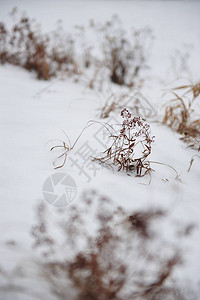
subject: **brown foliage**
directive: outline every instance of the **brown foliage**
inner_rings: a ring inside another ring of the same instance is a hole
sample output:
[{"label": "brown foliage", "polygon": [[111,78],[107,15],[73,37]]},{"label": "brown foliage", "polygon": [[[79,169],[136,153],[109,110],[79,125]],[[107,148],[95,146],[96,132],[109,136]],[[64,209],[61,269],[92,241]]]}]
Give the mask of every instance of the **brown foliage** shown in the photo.
[{"label": "brown foliage", "polygon": [[[174,268],[181,262],[176,250],[173,250],[171,255],[167,256],[159,255],[158,247],[155,254],[149,250],[149,246],[160,238],[157,231],[151,224],[166,216],[163,210],[155,210],[139,211],[128,213],[122,208],[112,209],[110,200],[97,194],[93,191],[85,194],[82,202],[78,206],[70,206],[67,215],[69,217],[64,216],[63,221],[59,223],[65,237],[65,248],[61,250],[64,255],[63,259],[55,258],[50,254],[48,259],[41,262],[44,271],[43,275],[49,282],[53,292],[60,300],[68,299],[68,295],[71,294],[70,288],[74,289],[74,295],[70,299],[87,300],[124,300],[185,299],[180,291],[171,280]],[[85,213],[87,218],[95,208],[95,217],[93,221],[98,224],[97,230],[89,234],[84,218]],[[42,246],[49,248],[49,244],[42,238],[43,242],[38,244],[39,248]],[[40,216],[39,227],[42,220],[47,219],[43,210],[42,214],[38,211]],[[148,273],[153,263],[154,269],[151,275]],[[75,243],[81,238],[81,248]],[[64,211],[60,211],[60,218],[64,213]],[[37,232],[35,227],[33,232]],[[54,247],[56,250],[56,243]]]},{"label": "brown foliage", "polygon": [[[56,75],[60,70],[73,74],[73,73],[77,74],[79,72],[75,58],[73,46],[73,41],[68,34],[66,39],[65,39],[61,30],[59,30],[53,34],[42,34],[36,27],[35,23],[27,15],[22,15],[20,19],[13,26],[11,30],[6,29],[6,26],[2,23],[0,23],[0,63],[3,64],[7,63],[20,66],[30,71],[34,71],[39,79],[49,80],[51,77]],[[61,36],[63,41],[62,45],[60,44]]]},{"label": "brown foliage", "polygon": [[[129,32],[125,29],[124,29],[118,16],[114,15],[110,21],[100,24],[93,22],[91,27],[95,29],[102,41],[100,45],[100,49],[102,52],[103,58],[98,59],[97,69],[95,73],[95,81],[98,81],[98,77],[104,73],[108,74],[110,81],[121,86],[122,85],[130,87],[134,86],[138,77],[140,72],[147,67],[146,63],[149,55],[149,52],[152,46],[153,36],[152,31],[148,28],[137,30],[133,30]],[[94,80],[91,81],[92,87],[94,84]]]},{"label": "brown foliage", "polygon": [[[83,74],[87,76],[87,68],[92,67],[93,73],[92,78],[90,77],[88,85],[92,88],[98,83],[102,84],[110,78],[110,81],[119,85],[131,86],[135,85],[136,78],[138,78],[140,71],[145,68],[147,59],[153,38],[151,30],[147,29],[143,29],[134,31],[129,36],[123,28],[119,18],[116,16],[109,21],[99,25],[94,23],[90,28],[95,36],[98,36],[97,50],[100,51],[100,55],[92,55],[92,51],[93,45],[85,39],[85,28],[81,26],[76,26],[76,30],[73,36],[67,33],[60,27],[56,30],[47,34],[43,34],[37,27],[34,21],[24,13],[9,31],[4,23],[0,23],[0,63],[3,64],[7,63],[19,66],[36,73],[38,79],[48,80],[62,71],[69,75],[78,75]],[[14,9],[12,14],[16,16],[17,9]]]},{"label": "brown foliage", "polygon": [[118,166],[118,171],[122,170],[126,172],[135,171],[136,175],[140,177],[150,173],[151,172],[150,163],[147,159],[151,152],[151,145],[154,140],[154,137],[151,137],[150,126],[146,123],[139,117],[132,118],[130,112],[125,108],[120,112],[123,120],[120,131],[116,131],[110,134],[111,143],[110,147],[103,152],[106,154],[101,157],[94,158],[94,160],[101,164],[109,166]]},{"label": "brown foliage", "polygon": [[[51,299],[74,300],[164,300],[191,299],[191,294],[187,297],[181,292],[173,278],[173,272],[180,262],[180,257],[177,250],[169,243],[163,241],[157,225],[166,215],[164,211],[151,209],[128,212],[120,207],[114,209],[114,203],[107,198],[94,191],[86,192],[81,201],[77,204],[64,209],[51,210],[43,203],[37,207],[37,221],[32,230],[32,235],[34,239],[34,249],[37,253],[33,260],[35,264],[34,274],[38,289],[42,291],[40,285],[45,282],[45,296],[51,295]],[[10,290],[33,296],[36,291],[29,288],[28,281],[20,283],[20,276],[29,278],[30,268],[26,269],[27,264],[23,262],[14,272],[14,278],[18,285],[8,284]],[[5,273],[4,291],[6,288],[6,278],[12,278]],[[0,270],[0,276],[4,276],[4,272]],[[93,226],[88,225],[88,221],[92,222]],[[0,293],[3,291],[0,286]],[[41,299],[37,294],[36,298]]]},{"label": "brown foliage", "polygon": [[[165,110],[165,114],[163,119],[163,123],[167,125],[179,133],[183,135],[182,140],[190,144],[188,145],[199,150],[199,144],[198,140],[200,139],[200,118],[194,119],[195,113],[194,107],[197,101],[200,94],[200,83],[196,83],[198,84],[193,84],[181,86],[172,89],[172,92],[175,98],[171,100],[171,104],[166,106]],[[179,90],[186,90],[180,97],[175,91]]]}]

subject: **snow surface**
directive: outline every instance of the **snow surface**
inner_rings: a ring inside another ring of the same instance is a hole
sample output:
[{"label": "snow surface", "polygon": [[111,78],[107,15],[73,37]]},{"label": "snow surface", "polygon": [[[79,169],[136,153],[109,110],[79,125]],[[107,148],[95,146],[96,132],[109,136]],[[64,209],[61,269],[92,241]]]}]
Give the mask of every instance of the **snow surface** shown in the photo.
[{"label": "snow surface", "polygon": [[[10,255],[3,245],[5,241],[15,240],[25,248],[29,249],[31,241],[29,232],[34,220],[34,209],[42,197],[42,187],[46,178],[55,172],[52,163],[57,155],[49,153],[49,140],[60,138],[65,140],[64,130],[73,142],[87,122],[94,119],[98,120],[98,109],[104,101],[104,95],[86,88],[84,83],[73,83],[71,79],[60,80],[52,79],[50,83],[36,80],[34,75],[17,67],[7,65],[0,67],[0,125],[1,147],[0,164],[1,168],[0,179],[0,239],[1,247],[0,264],[9,270],[13,268],[17,259],[14,255]],[[176,49],[180,50],[189,48],[191,52],[189,63],[189,79],[194,80],[199,79],[200,61],[200,23],[199,18],[200,2],[196,1],[177,2],[173,1],[84,1],[44,0],[40,1],[11,0],[0,2],[0,20],[9,23],[8,13],[15,6],[26,11],[40,23],[45,31],[53,30],[58,19],[62,19],[65,28],[70,31],[76,23],[86,25],[91,18],[100,21],[108,20],[113,14],[118,14],[127,28],[149,26],[153,29],[155,39],[150,60],[150,66],[149,77],[153,76],[142,89],[142,93],[149,98],[157,109],[161,108],[164,102],[161,96],[169,81],[175,79],[170,58]],[[158,123],[151,122],[152,134],[156,136],[156,140],[153,146],[151,160],[158,161],[171,165],[178,171],[182,182],[176,181],[174,171],[164,166],[155,164],[151,184],[140,185],[149,181],[144,178],[137,178],[104,169],[99,170],[88,184],[86,176],[80,176],[76,168],[67,163],[61,171],[69,174],[76,180],[78,192],[75,202],[78,206],[79,197],[83,190],[93,188],[108,196],[118,205],[131,209],[156,207],[168,209],[171,222],[183,224],[196,223],[195,231],[183,241],[185,264],[181,266],[177,272],[177,277],[183,280],[189,280],[195,285],[200,285],[200,230],[199,226],[200,212],[200,170],[198,157],[195,161],[190,172],[187,172],[191,158],[196,152],[186,147],[171,130]],[[93,136],[98,129],[96,125],[84,133],[77,145],[77,149],[86,141],[91,141],[92,145],[98,149],[100,144],[95,142]],[[167,227],[163,235],[168,235]]]}]

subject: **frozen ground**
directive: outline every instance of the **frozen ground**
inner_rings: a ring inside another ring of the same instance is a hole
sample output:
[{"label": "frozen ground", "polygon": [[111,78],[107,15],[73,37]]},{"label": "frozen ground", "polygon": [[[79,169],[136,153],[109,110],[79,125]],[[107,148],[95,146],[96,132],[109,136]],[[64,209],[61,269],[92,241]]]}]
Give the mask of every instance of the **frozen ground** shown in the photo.
[{"label": "frozen ground", "polygon": [[[5,249],[4,242],[10,240],[17,240],[25,249],[29,249],[31,240],[29,234],[30,228],[34,221],[34,209],[42,195],[42,187],[46,178],[54,172],[52,163],[56,156],[49,153],[48,141],[57,138],[65,138],[62,130],[66,131],[72,142],[80,132],[88,120],[98,119],[98,109],[104,100],[104,96],[94,91],[86,89],[83,83],[76,84],[69,80],[52,80],[52,86],[47,82],[35,80],[35,76],[15,66],[0,66],[0,126],[1,146],[0,165],[1,169],[0,178],[0,241],[1,245],[0,264],[9,270],[13,268],[17,259],[17,255],[12,256]],[[157,108],[162,106],[161,89],[165,88],[170,80],[175,79],[176,73],[172,68],[170,57],[176,49],[190,49],[191,53],[188,75],[191,80],[199,79],[200,59],[200,23],[199,19],[200,1],[187,1],[183,2],[169,1],[160,2],[156,1],[50,1],[22,1],[9,1],[0,2],[0,21],[9,22],[8,13],[15,6],[27,11],[30,17],[35,17],[42,25],[45,31],[49,31],[55,26],[57,19],[62,19],[64,26],[70,30],[75,24],[87,24],[89,19],[93,18],[100,21],[108,20],[113,14],[117,13],[126,26],[136,27],[149,26],[153,29],[155,40],[150,61],[151,69],[148,74],[154,79],[148,81],[142,91],[152,102]],[[153,148],[151,159],[171,165],[178,171],[182,182],[175,181],[173,171],[163,166],[155,165],[156,172],[152,174],[152,181],[150,185],[140,185],[146,183],[145,179],[131,177],[115,172],[114,174],[106,169],[99,170],[89,183],[84,175],[80,176],[76,168],[67,163],[62,170],[72,176],[77,184],[78,192],[75,202],[78,206],[80,193],[85,189],[93,188],[110,197],[117,204],[132,209],[136,208],[159,207],[169,210],[169,219],[176,224],[196,224],[195,230],[183,243],[185,264],[181,266],[177,272],[177,276],[182,280],[188,280],[196,286],[200,284],[200,230],[199,226],[200,212],[200,176],[198,159],[194,162],[191,172],[187,172],[190,160],[195,151],[188,149],[171,130],[157,123],[151,123],[152,133],[156,138]],[[92,147],[99,149],[99,144],[94,140],[94,135],[99,128],[95,126],[86,131],[77,145],[77,150],[87,141],[91,142]]]}]

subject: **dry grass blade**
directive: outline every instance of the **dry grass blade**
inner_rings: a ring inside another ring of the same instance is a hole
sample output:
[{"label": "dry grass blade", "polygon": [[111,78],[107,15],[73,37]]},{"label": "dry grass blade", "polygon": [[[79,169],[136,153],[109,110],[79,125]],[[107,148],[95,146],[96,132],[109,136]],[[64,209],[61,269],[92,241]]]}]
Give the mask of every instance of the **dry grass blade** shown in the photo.
[{"label": "dry grass blade", "polygon": [[199,155],[196,155],[192,156],[192,157],[190,161],[190,164],[188,169],[188,173],[190,171],[194,161],[195,156],[196,157],[200,158],[200,156]]},{"label": "dry grass blade", "polygon": [[[170,104],[167,105],[165,109],[165,114],[163,119],[163,123],[170,127],[174,130],[183,135],[180,139],[189,144],[189,146],[198,150],[200,149],[198,144],[198,140],[200,137],[200,118],[196,119],[195,112],[198,116],[198,112],[195,109],[196,100],[200,94],[200,83],[195,84],[179,86],[171,90],[176,99],[172,99]],[[187,90],[180,96],[173,90]],[[197,109],[198,111],[198,106]]]},{"label": "dry grass blade", "polygon": [[192,91],[193,95],[194,98],[198,97],[200,94],[200,82],[199,82],[195,84],[191,83],[190,85],[185,85],[173,88],[172,90],[186,90],[184,89],[188,90],[184,93],[188,93]]},{"label": "dry grass blade", "polygon": [[70,140],[66,133],[63,131],[68,141],[68,143],[64,141],[57,139],[55,140],[51,140],[51,142],[56,140],[62,143],[60,144],[62,145],[56,145],[50,148],[50,151],[57,150],[57,149],[62,151],[62,152],[57,158],[57,160],[63,159],[62,163],[57,166],[55,166],[56,164],[56,162],[53,163],[56,169],[62,168],[65,164],[67,159],[68,153],[73,150],[79,140],[86,129],[95,124],[98,124],[103,125],[110,134],[113,134],[114,130],[114,129],[110,124],[106,123],[102,123],[94,120],[89,120],[91,121],[88,121],[72,145],[71,144]]}]

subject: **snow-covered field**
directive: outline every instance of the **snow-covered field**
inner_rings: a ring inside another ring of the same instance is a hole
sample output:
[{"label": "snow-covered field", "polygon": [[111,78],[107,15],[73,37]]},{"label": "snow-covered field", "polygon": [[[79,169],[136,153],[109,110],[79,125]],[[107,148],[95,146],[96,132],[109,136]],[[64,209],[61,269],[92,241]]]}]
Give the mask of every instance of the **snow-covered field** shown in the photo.
[{"label": "snow-covered field", "polygon": [[[53,163],[57,154],[48,152],[53,143],[46,143],[54,139],[66,140],[64,130],[72,143],[89,120],[99,120],[99,109],[111,92],[119,92],[120,88],[110,85],[109,91],[100,92],[87,88],[84,82],[74,83],[71,78],[53,79],[49,82],[37,80],[33,74],[18,67],[7,65],[0,65],[0,132],[1,140],[0,163],[0,266],[9,273],[24,256],[31,256],[31,244],[30,229],[34,222],[35,214],[34,209],[41,200],[45,202],[42,192],[43,184],[47,177],[56,172],[66,173],[73,177],[77,185],[77,194],[73,203],[78,206],[80,197],[83,191],[89,189],[94,189],[112,199],[115,204],[133,210],[152,208],[163,208],[169,213],[168,222],[177,228],[193,223],[195,227],[191,234],[183,239],[181,246],[183,253],[184,264],[176,269],[176,278],[182,282],[186,282],[197,290],[200,284],[200,176],[199,160],[197,157],[190,171],[188,169],[191,158],[196,152],[179,140],[179,135],[158,122],[150,122],[152,134],[156,137],[152,147],[151,160],[174,166],[180,176],[181,181],[176,181],[174,171],[163,165],[153,165],[155,172],[152,173],[151,182],[148,186],[148,178],[139,178],[103,168],[99,169],[96,173],[88,169],[90,180],[83,174],[79,176],[79,170],[68,161],[62,169],[54,170]],[[63,25],[68,31],[72,30],[74,25],[87,25],[91,18],[102,22],[107,20],[114,14],[118,14],[126,28],[133,27],[137,28],[148,26],[152,28],[155,38],[151,56],[149,62],[148,79],[140,91],[151,103],[157,110],[159,115],[165,100],[162,96],[164,89],[174,86],[171,81],[182,76],[191,80],[199,80],[200,72],[200,21],[199,17],[200,7],[199,1],[112,1],[84,1],[44,0],[38,1],[11,0],[0,2],[0,21],[10,24],[8,13],[15,6],[27,12],[29,16],[34,18],[41,24],[44,31],[49,31],[53,29],[58,19],[62,19]],[[93,150],[102,151],[102,145],[94,138],[100,126],[94,125],[84,132],[74,151],[80,149],[87,141]],[[180,66],[173,65],[171,57],[178,51],[189,51],[188,70],[182,70]],[[160,227],[160,234],[168,239],[176,246],[176,241],[168,233],[168,225]],[[13,250],[4,244],[8,241],[17,241],[23,251]],[[0,299],[23,299],[1,296],[0,290]],[[117,112],[110,115],[119,119]],[[52,210],[56,208],[49,206]]]}]

